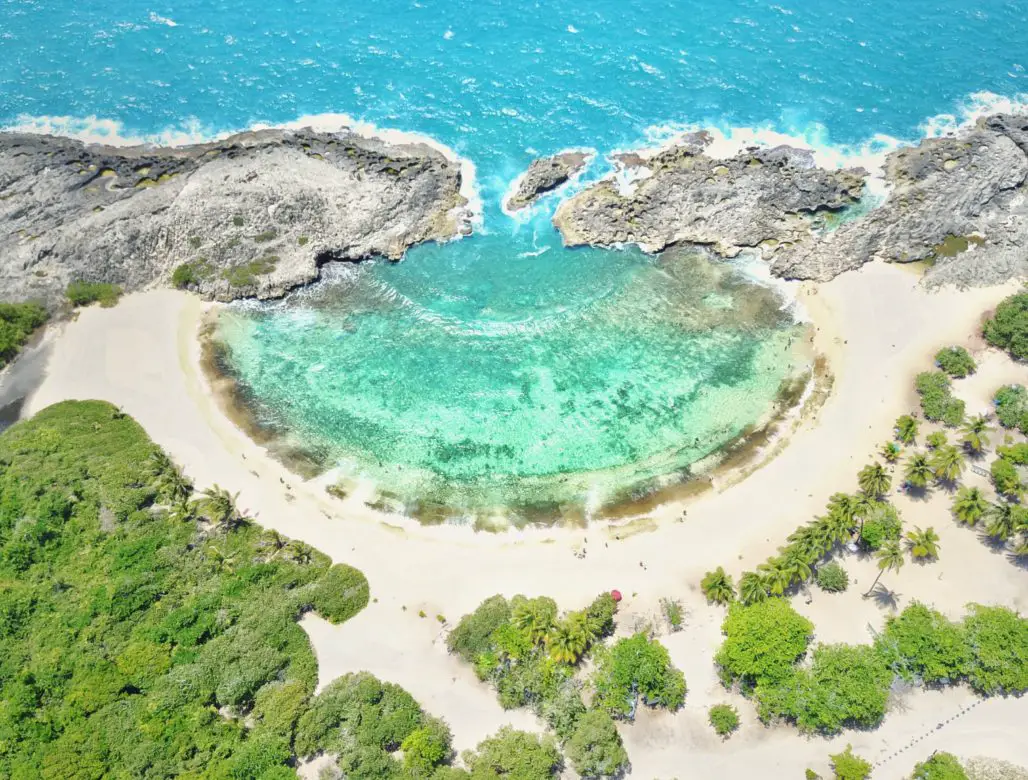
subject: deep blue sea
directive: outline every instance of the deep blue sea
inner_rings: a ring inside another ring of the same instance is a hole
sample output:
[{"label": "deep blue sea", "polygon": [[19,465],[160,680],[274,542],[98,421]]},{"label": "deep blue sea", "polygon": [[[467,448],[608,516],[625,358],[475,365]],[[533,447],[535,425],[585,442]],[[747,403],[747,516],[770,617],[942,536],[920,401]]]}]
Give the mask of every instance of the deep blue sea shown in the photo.
[{"label": "deep blue sea", "polygon": [[230,310],[220,328],[232,370],[249,391],[259,416],[316,450],[324,466],[379,485],[401,510],[429,503],[474,516],[518,506],[594,507],[661,485],[757,422],[803,359],[790,349],[798,334],[787,305],[740,268],[676,254],[653,259],[637,251],[565,250],[549,224],[554,197],[515,220],[501,212],[501,197],[532,158],[572,147],[599,153],[583,181],[602,176],[610,151],[655,143],[686,127],[716,128],[728,139],[780,142],[787,136],[817,148],[827,163],[839,163],[954,127],[980,113],[1025,104],[1028,87],[1028,0],[817,0],[672,2],[595,0],[537,3],[490,0],[264,0],[87,3],[68,0],[0,0],[0,125],[120,141],[188,142],[242,129],[339,114],[373,125],[428,135],[474,164],[483,217],[471,239],[413,249],[401,265],[376,262],[331,275],[331,279],[282,303]]}]

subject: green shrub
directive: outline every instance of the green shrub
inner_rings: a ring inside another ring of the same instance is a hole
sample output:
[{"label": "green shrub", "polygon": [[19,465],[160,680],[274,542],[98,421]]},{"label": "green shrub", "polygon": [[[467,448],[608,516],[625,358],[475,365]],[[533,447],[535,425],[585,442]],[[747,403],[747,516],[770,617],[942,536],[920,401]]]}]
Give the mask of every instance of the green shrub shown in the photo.
[{"label": "green shrub", "polygon": [[178,290],[197,286],[202,282],[210,279],[213,275],[213,269],[207,261],[202,258],[196,261],[184,263],[176,267],[172,274],[172,283]]},{"label": "green shrub", "polygon": [[854,754],[849,744],[843,753],[831,755],[832,767],[836,780],[865,780],[870,777],[872,766],[869,762]]},{"label": "green shrub", "polygon": [[597,596],[585,611],[590,628],[597,639],[608,637],[614,633],[614,618],[617,608],[617,603],[610,593],[605,592]]},{"label": "green shrub", "polygon": [[238,288],[252,286],[256,281],[256,277],[269,274],[274,271],[279,257],[272,255],[267,255],[244,264],[224,269],[220,275],[228,282],[230,286]]},{"label": "green shrub", "polygon": [[1006,459],[1001,457],[994,460],[990,465],[990,476],[997,493],[1008,496],[1018,496],[1024,491],[1017,468]]},{"label": "green shrub", "polygon": [[452,735],[449,729],[443,721],[437,718],[425,717],[423,724],[405,737],[401,744],[404,768],[408,776],[415,778],[429,778],[437,767],[448,761],[451,754]]},{"label": "green shrub", "polygon": [[797,669],[776,683],[758,685],[755,691],[760,718],[767,722],[780,718],[794,722],[801,731],[835,734],[845,727],[871,728],[877,725],[884,716],[893,675],[878,652],[871,645],[818,645],[813,654],[813,661],[809,669]]},{"label": "green shrub", "polygon": [[708,714],[708,718],[711,725],[719,736],[726,737],[735,731],[739,725],[739,719],[737,711],[733,706],[726,704],[720,704],[710,707]]},{"label": "green shrub", "polygon": [[896,509],[890,504],[882,504],[875,508],[864,521],[860,529],[860,543],[867,550],[874,551],[880,549],[886,542],[899,540],[902,533],[902,522]]},{"label": "green shrub", "polygon": [[365,608],[369,600],[369,585],[363,573],[352,567],[342,564],[337,564],[332,566],[315,587],[311,597],[311,606],[322,617],[334,624],[345,622]]},{"label": "green shrub", "polygon": [[502,626],[509,623],[511,616],[511,608],[509,603],[502,595],[495,595],[481,603],[474,612],[461,618],[458,624],[447,636],[447,646],[450,652],[458,654],[467,663],[475,663],[479,656],[491,651],[494,647],[493,633]]},{"label": "green shrub", "polygon": [[968,776],[954,755],[946,752],[936,752],[925,761],[917,764],[911,780],[968,780]]},{"label": "green shrub", "polygon": [[672,665],[666,648],[655,640],[650,640],[641,632],[631,637],[619,639],[611,648],[601,648],[597,653],[597,667],[591,680],[594,692],[593,705],[620,719],[631,719],[634,715],[637,699],[652,707],[661,707],[674,711],[684,704],[686,689],[684,675]]},{"label": "green shrub", "polygon": [[1028,392],[1023,385],[1016,384],[1000,388],[995,394],[993,400],[996,410],[996,415],[1000,425],[1006,428],[1018,428],[1023,433],[1028,435]]},{"label": "green shrub", "polygon": [[576,730],[565,746],[565,752],[575,771],[582,777],[619,777],[628,765],[628,756],[614,722],[608,714],[600,710],[592,710],[585,713],[579,718]]},{"label": "green shrub", "polygon": [[46,311],[41,305],[33,303],[0,303],[0,369],[14,359],[28,340],[34,330],[43,325],[49,317]]},{"label": "green shrub", "polygon": [[759,684],[773,684],[790,675],[794,663],[804,655],[813,632],[813,624],[797,613],[785,599],[772,598],[749,605],[732,604],[721,629],[726,637],[715,657],[715,663],[719,666],[722,680],[726,685],[738,679],[749,690]]},{"label": "green shrub", "polygon": [[66,297],[73,306],[85,306],[98,301],[102,307],[107,308],[116,305],[123,292],[120,286],[108,283],[93,283],[81,281],[76,281],[69,284],[66,291]]},{"label": "green shrub", "polygon": [[997,447],[997,452],[1000,457],[1012,464],[1020,466],[1028,465],[1028,443],[1021,442],[1008,446],[1001,446]]},{"label": "green shrub", "polygon": [[821,589],[827,592],[836,593],[845,591],[848,586],[848,576],[846,570],[838,563],[834,561],[819,567],[816,574],[816,582]]},{"label": "green shrub", "polygon": [[678,601],[665,598],[660,602],[663,615],[668,624],[669,628],[672,632],[676,632],[681,629],[683,622],[683,618],[681,605]]},{"label": "green shrub", "polygon": [[237,227],[242,227],[244,224],[244,218],[240,215],[234,215],[232,218],[233,225]]},{"label": "green shrub", "polygon": [[274,229],[268,229],[254,236],[254,241],[258,243],[265,243],[277,238],[277,231]]},{"label": "green shrub", "polygon": [[560,754],[553,739],[547,735],[542,737],[515,730],[508,726],[500,729],[496,735],[481,742],[474,751],[468,751],[463,754],[464,763],[468,766],[471,780],[496,780],[503,777],[512,780],[544,780],[557,776],[561,763]]},{"label": "green shrub", "polygon": [[963,378],[975,372],[977,367],[974,360],[964,347],[955,346],[942,349],[935,354],[935,361],[939,368],[951,377],[958,378]]},{"label": "green shrub", "polygon": [[1018,360],[1028,359],[1028,293],[1020,293],[1009,297],[999,304],[993,317],[986,320],[983,329],[983,335],[990,344],[1005,350]]},{"label": "green shrub", "polygon": [[1019,695],[1028,689],[1028,621],[1010,609],[996,606],[991,607],[973,604],[963,624],[971,654],[968,677],[968,681],[973,689],[983,695]]}]

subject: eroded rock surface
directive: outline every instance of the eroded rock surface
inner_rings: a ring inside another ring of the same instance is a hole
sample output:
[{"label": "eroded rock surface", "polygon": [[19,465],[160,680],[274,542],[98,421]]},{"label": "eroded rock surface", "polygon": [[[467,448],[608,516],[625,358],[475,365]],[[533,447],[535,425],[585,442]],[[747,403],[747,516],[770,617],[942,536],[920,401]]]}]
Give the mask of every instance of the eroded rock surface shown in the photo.
[{"label": "eroded rock surface", "polygon": [[768,150],[751,150],[724,161],[707,156],[701,135],[689,136],[679,145],[650,156],[629,154],[618,161],[628,173],[636,172],[634,189],[623,193],[615,180],[605,180],[563,203],[553,219],[568,245],[637,243],[647,250],[656,252],[671,244],[698,244],[729,258],[745,248],[757,248],[780,277],[823,281],[875,259],[891,262],[931,261],[928,284],[988,285],[1028,274],[1028,117],[995,115],[951,137],[929,139],[889,154],[884,172],[887,195],[874,209],[856,203],[864,192],[867,174],[860,170],[829,171],[815,167],[809,153],[785,147]]},{"label": "eroded rock surface", "polygon": [[553,218],[567,245],[639,243],[646,251],[658,252],[672,244],[706,245],[722,256],[736,256],[742,249],[799,240],[810,233],[810,217],[824,210],[836,210],[855,203],[862,194],[866,172],[856,169],[830,171],[815,167],[811,153],[787,147],[749,151],[729,159],[714,159],[703,152],[708,140],[701,133],[687,137],[684,142],[646,158],[623,154],[618,160],[637,181],[631,191],[623,192],[616,180],[604,180],[562,203]]},{"label": "eroded rock surface", "polygon": [[424,145],[393,145],[347,133],[270,130],[237,135],[208,144],[177,148],[88,146],[68,138],[22,134],[0,134],[0,287],[6,300],[41,299],[51,303],[59,301],[68,283],[75,280],[113,282],[131,290],[157,283],[171,284],[172,274],[182,284],[221,301],[243,297],[274,297],[318,277],[320,264],[330,260],[357,260],[377,255],[398,259],[410,245],[429,240],[442,240],[470,231],[459,166]]},{"label": "eroded rock surface", "polygon": [[529,206],[542,195],[553,190],[567,182],[571,177],[582,170],[589,160],[589,154],[582,152],[567,152],[548,157],[534,160],[523,175],[514,194],[506,201],[506,207],[512,212]]}]

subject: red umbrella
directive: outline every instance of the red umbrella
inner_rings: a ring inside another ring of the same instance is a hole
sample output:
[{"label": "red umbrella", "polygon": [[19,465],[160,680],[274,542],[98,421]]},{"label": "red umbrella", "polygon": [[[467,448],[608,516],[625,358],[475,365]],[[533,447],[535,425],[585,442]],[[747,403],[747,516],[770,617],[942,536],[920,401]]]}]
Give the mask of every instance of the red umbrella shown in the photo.
[{"label": "red umbrella", "polygon": [[611,591],[611,595],[615,602],[620,602],[622,599],[622,595],[620,591],[615,589]]}]

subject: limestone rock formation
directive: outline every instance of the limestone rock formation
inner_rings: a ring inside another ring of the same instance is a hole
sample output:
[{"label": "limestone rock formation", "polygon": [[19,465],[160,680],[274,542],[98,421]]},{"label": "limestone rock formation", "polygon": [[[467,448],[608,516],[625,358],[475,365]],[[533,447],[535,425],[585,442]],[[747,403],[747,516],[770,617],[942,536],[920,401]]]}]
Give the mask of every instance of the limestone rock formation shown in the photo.
[{"label": "limestone rock formation", "polygon": [[519,181],[517,189],[505,204],[508,210],[515,211],[529,206],[542,195],[553,190],[567,182],[571,177],[582,170],[589,160],[589,155],[583,152],[567,152],[548,157],[534,160]]},{"label": "limestone rock formation", "polygon": [[424,145],[392,145],[348,133],[270,130],[237,135],[211,143],[179,148],[95,146],[60,137],[0,133],[0,287],[6,300],[37,299],[57,303],[70,280],[114,282],[129,290],[172,280],[221,301],[245,297],[274,297],[318,277],[320,264],[332,260],[356,260],[379,255],[398,260],[413,243],[447,239],[470,230],[459,166]]},{"label": "limestone rock formation", "polygon": [[825,210],[837,210],[856,202],[861,197],[866,172],[856,169],[830,171],[815,167],[811,153],[787,147],[748,151],[730,159],[715,159],[703,153],[708,139],[700,134],[687,137],[684,142],[647,157],[624,155],[618,161],[637,180],[632,191],[623,192],[614,178],[602,181],[561,204],[553,219],[566,245],[639,243],[645,250],[657,252],[673,244],[705,245],[724,256],[736,256],[742,249],[797,241],[810,233],[810,217]]},{"label": "limestone rock formation", "polygon": [[918,146],[897,150],[888,156],[884,172],[886,195],[880,204],[857,203],[865,191],[867,173],[861,170],[829,171],[815,167],[809,153],[785,147],[747,151],[724,161],[707,156],[702,134],[690,136],[676,146],[652,155],[624,155],[616,161],[637,180],[632,190],[623,193],[615,178],[602,181],[562,204],[553,219],[568,245],[637,243],[648,251],[659,251],[672,244],[703,245],[728,258],[747,248],[756,248],[779,277],[823,281],[875,259],[891,262],[929,261],[933,265],[925,280],[930,284],[978,285],[1028,277],[1028,117],[995,115],[952,136],[923,140]]}]

